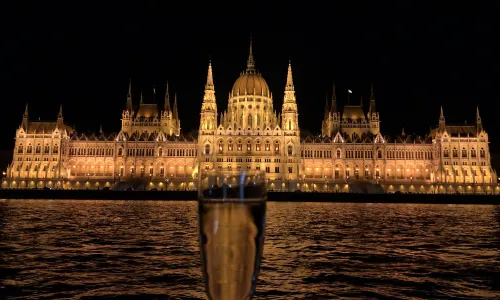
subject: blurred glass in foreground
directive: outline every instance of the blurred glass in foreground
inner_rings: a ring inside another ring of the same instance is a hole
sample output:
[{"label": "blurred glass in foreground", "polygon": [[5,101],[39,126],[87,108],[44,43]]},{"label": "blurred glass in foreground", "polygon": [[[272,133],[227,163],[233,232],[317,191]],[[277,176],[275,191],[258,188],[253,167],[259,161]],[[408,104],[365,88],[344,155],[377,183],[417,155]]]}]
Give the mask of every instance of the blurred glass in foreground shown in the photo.
[{"label": "blurred glass in foreground", "polygon": [[199,192],[199,231],[203,273],[206,291],[209,299],[216,300],[230,300],[251,299],[254,293],[263,249],[266,207],[265,174],[240,172],[236,175],[226,174],[219,172],[208,172],[201,181]]}]

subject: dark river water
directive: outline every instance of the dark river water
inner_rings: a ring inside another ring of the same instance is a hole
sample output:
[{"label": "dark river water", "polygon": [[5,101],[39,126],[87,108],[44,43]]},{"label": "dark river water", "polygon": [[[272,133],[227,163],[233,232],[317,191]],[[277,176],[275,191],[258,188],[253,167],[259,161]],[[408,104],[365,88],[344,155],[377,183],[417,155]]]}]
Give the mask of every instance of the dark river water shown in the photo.
[{"label": "dark river water", "polygon": [[[304,203],[267,203],[267,224],[262,264],[255,299],[335,299],[339,298],[386,299],[500,299],[500,206],[373,204]],[[205,299],[197,230],[197,202],[113,201],[44,201],[0,200],[0,299]]]}]

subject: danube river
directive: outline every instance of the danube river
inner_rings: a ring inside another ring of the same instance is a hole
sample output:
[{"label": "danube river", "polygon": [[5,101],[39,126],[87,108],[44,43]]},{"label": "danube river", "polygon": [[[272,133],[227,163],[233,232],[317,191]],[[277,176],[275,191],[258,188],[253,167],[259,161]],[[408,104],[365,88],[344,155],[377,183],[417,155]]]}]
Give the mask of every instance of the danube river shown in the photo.
[{"label": "danube river", "polygon": [[[262,265],[255,299],[333,299],[337,298],[458,299],[500,299],[500,206],[309,203],[267,203],[267,224]],[[205,299],[197,234],[197,202],[17,200],[0,200],[0,298],[21,299]]]}]

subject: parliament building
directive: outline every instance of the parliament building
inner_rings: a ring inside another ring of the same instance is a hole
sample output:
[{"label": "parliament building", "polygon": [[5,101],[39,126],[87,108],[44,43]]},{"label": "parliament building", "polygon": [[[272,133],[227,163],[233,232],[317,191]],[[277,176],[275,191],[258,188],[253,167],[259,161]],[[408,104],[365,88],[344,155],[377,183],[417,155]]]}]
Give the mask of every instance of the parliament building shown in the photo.
[{"label": "parliament building", "polygon": [[371,183],[381,187],[385,192],[446,193],[500,193],[495,172],[491,166],[488,137],[477,109],[475,124],[457,125],[447,124],[442,107],[439,116],[439,125],[423,136],[408,135],[403,132],[397,138],[384,135],[381,131],[373,85],[367,113],[361,105],[338,105],[334,88],[331,103],[325,106],[321,135],[302,137],[298,120],[298,109],[293,80],[291,63],[288,67],[281,110],[273,107],[273,96],[264,78],[257,70],[251,44],[246,68],[236,80],[229,95],[227,107],[223,110],[217,107],[212,65],[208,64],[208,72],[201,109],[198,136],[182,135],[175,95],[172,108],[168,84],[163,105],[144,103],[141,95],[139,106],[134,105],[130,83],[125,108],[122,113],[120,133],[100,133],[88,134],[78,133],[64,122],[62,106],[54,122],[30,121],[27,105],[21,124],[16,132],[13,158],[2,180],[2,188],[31,188],[98,189],[117,186],[121,183],[136,180],[144,182],[143,188],[163,190],[196,190],[206,171],[220,171],[226,174],[235,174],[239,171],[266,172],[267,189],[289,191],[354,191],[359,184]]}]

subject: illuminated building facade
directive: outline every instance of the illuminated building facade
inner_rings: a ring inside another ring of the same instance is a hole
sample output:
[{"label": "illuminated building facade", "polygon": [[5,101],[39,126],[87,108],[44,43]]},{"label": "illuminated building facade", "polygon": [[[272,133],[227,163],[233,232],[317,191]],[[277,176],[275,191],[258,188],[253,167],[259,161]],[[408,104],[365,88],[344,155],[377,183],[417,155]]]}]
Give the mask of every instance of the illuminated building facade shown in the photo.
[{"label": "illuminated building facade", "polygon": [[442,107],[438,126],[424,136],[413,136],[405,134],[392,138],[381,133],[379,113],[376,108],[375,95],[372,85],[368,114],[361,105],[346,105],[339,110],[334,87],[331,104],[325,107],[321,136],[301,137],[298,119],[298,112],[291,63],[288,68],[282,107],[279,113],[273,106],[273,96],[263,76],[257,71],[251,45],[246,67],[234,84],[229,96],[226,110],[218,113],[211,62],[209,66],[200,116],[200,125],[197,137],[182,135],[177,108],[177,96],[171,109],[168,84],[163,107],[143,102],[142,95],[138,108],[134,109],[130,85],[125,109],[122,114],[122,126],[119,134],[81,134],[65,124],[61,107],[56,122],[30,122],[27,107],[17,132],[13,159],[1,183],[4,188],[43,188],[90,189],[101,188],[131,178],[141,178],[148,182],[148,187],[166,190],[195,189],[204,171],[216,170],[229,174],[244,170],[248,172],[265,171],[269,189],[282,190],[352,191],[357,182],[379,183],[385,191],[448,193],[499,193],[496,174],[491,165],[487,133],[484,129],[478,109],[475,124],[455,126],[446,123]]}]

